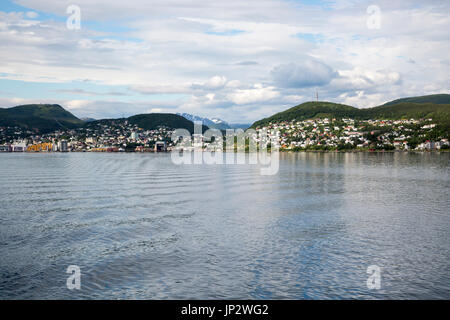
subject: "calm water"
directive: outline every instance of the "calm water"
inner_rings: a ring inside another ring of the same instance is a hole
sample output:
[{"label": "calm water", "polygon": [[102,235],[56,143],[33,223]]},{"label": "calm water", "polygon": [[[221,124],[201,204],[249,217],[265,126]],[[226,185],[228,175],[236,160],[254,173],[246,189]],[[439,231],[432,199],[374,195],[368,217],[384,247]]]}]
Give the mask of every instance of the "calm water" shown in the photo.
[{"label": "calm water", "polygon": [[[260,176],[258,167],[249,165],[173,165],[168,154],[108,154],[68,153],[64,154],[0,154],[0,298],[50,299],[109,298],[167,299],[196,298],[304,299],[376,298],[437,299],[450,298],[450,154],[281,154],[279,174],[272,176]],[[68,265],[78,265],[81,269],[81,290],[69,290],[66,286]],[[381,290],[369,290],[366,285],[368,265],[378,265],[381,269]]]}]

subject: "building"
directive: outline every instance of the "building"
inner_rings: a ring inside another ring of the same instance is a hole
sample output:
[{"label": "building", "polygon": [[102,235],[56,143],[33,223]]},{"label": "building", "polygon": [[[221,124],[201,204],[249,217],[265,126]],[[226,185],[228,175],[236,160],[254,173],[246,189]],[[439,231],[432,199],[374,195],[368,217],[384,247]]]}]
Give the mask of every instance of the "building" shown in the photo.
[{"label": "building", "polygon": [[27,150],[27,146],[25,142],[23,141],[19,142],[17,142],[11,145],[11,151],[14,152],[25,152]]},{"label": "building", "polygon": [[163,152],[167,151],[167,145],[165,141],[157,141],[155,144],[155,152]]},{"label": "building", "polygon": [[97,139],[93,137],[87,137],[85,141],[87,144],[95,144],[97,143]]},{"label": "building", "polygon": [[1,145],[0,148],[0,152],[11,152],[12,150],[11,146],[9,145]]},{"label": "building", "polygon": [[138,138],[138,133],[136,132],[132,132],[130,138],[132,140],[137,140]]},{"label": "building", "polygon": [[65,140],[61,140],[58,144],[58,150],[61,152],[68,152],[68,142]]}]

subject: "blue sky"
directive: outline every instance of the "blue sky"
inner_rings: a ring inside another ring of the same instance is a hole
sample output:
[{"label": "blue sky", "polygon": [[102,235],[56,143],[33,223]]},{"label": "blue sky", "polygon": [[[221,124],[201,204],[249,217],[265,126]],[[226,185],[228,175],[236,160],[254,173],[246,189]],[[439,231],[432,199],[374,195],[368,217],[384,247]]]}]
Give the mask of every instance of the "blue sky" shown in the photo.
[{"label": "blue sky", "polygon": [[104,118],[151,112],[186,112],[208,117],[218,117],[231,122],[251,122],[311,99],[319,92],[320,99],[349,104],[358,107],[371,107],[399,97],[449,92],[449,82],[450,5],[448,1],[419,1],[415,0],[385,1],[332,0],[328,1],[303,0],[295,1],[261,0],[256,2],[199,0],[187,3],[182,0],[151,1],[133,0],[122,2],[79,0],[81,28],[77,30],[68,28],[66,22],[70,15],[67,10],[73,1],[37,0],[3,0],[0,4],[0,60],[0,108],[29,103],[58,103],[80,117]]}]

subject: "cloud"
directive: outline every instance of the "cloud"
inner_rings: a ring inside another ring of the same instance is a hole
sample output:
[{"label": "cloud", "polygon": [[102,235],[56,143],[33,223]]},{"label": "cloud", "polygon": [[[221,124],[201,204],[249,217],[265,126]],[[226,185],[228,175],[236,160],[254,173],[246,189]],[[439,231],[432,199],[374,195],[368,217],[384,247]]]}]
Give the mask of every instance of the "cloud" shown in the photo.
[{"label": "cloud", "polygon": [[228,94],[227,98],[234,103],[238,105],[241,105],[262,102],[266,102],[280,96],[280,92],[276,91],[274,87],[265,87],[261,84],[255,84],[253,89],[236,90],[235,92]]},{"label": "cloud", "polygon": [[372,70],[358,67],[351,70],[343,70],[339,72],[340,76],[334,80],[332,84],[334,88],[342,90],[354,90],[358,91],[371,89],[374,90],[381,86],[389,85],[390,86],[397,85],[401,84],[402,79],[400,74],[398,72],[387,70]]},{"label": "cloud", "polygon": [[260,64],[258,62],[254,61],[243,61],[236,63],[236,65],[245,66],[256,65]]},{"label": "cloud", "polygon": [[161,94],[181,94],[190,92],[190,88],[191,84],[185,83],[174,83],[170,84],[166,84],[144,85],[135,85],[130,87],[129,90],[142,94],[150,95]]},{"label": "cloud", "polygon": [[192,84],[192,88],[195,89],[214,90],[216,90],[222,88],[226,85],[227,81],[226,77],[224,76],[212,76],[208,81],[201,83],[196,83]]},{"label": "cloud", "polygon": [[62,89],[58,90],[55,90],[58,92],[71,94],[78,95],[97,96],[126,96],[129,94],[122,92],[113,91],[103,92],[104,93],[100,92],[89,91],[81,89]]},{"label": "cloud", "polygon": [[319,61],[307,58],[297,63],[281,64],[272,69],[271,74],[275,83],[280,87],[289,88],[302,88],[316,86],[322,86],[328,84],[334,78],[338,76],[338,73],[334,71],[331,67]]},{"label": "cloud", "polygon": [[32,19],[36,19],[39,15],[39,14],[33,11],[30,11],[26,13],[26,17]]}]

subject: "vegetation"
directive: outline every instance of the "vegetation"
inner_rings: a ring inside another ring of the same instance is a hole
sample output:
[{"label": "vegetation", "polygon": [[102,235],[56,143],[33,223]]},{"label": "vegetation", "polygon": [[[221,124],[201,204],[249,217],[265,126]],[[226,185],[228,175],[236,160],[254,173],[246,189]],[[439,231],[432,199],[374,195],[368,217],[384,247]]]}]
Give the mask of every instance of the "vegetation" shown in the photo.
[{"label": "vegetation", "polygon": [[450,104],[450,95],[448,94],[434,94],[436,95],[432,95],[413,97],[403,98],[391,101],[383,105],[385,106],[398,104],[403,103],[423,103],[444,104]]},{"label": "vegetation", "polygon": [[341,118],[354,118],[360,116],[361,113],[360,109],[345,105],[328,102],[307,102],[276,114],[268,118],[263,119],[256,122],[252,125],[253,128],[266,125],[270,122],[276,122],[297,120],[301,121],[307,119],[332,117]]},{"label": "vegetation", "polygon": [[[128,118],[110,119],[83,121],[59,105],[43,104],[33,104],[31,105],[25,105],[9,108],[0,108],[0,126],[9,127],[19,127],[28,130],[41,133],[46,133],[63,129],[63,130],[84,127],[88,128],[100,124],[122,123],[126,121],[139,127],[146,130],[154,130],[161,126],[172,129],[181,128],[186,129],[193,134],[194,128],[194,123],[179,115],[166,113],[156,113],[135,115]],[[204,125],[203,130],[208,129]]]},{"label": "vegetation", "polygon": [[[192,121],[188,120],[181,116],[175,114],[165,113],[153,113],[149,114],[141,114],[132,116],[128,118],[106,119],[92,121],[85,124],[85,128],[91,128],[95,127],[99,125],[103,125],[112,126],[122,124],[127,120],[130,125],[135,125],[145,130],[155,130],[161,127],[165,127],[171,130],[179,128],[187,129],[190,133],[194,133],[194,124]],[[208,129],[208,127],[202,126],[204,131]]]},{"label": "vegetation", "polygon": [[[190,121],[179,115],[167,113],[153,113],[149,114],[141,114],[133,116],[128,118],[129,123],[137,126],[146,130],[154,130],[161,126],[171,129],[183,128],[188,130],[190,133],[194,133],[194,122]],[[209,128],[203,125],[203,132]]]},{"label": "vegetation", "polygon": [[317,118],[350,118],[358,120],[377,119],[422,119],[431,118],[438,123],[444,131],[450,129],[450,95],[437,95],[412,98],[399,99],[377,107],[360,109],[346,105],[327,102],[307,102],[284,111],[267,118],[258,121],[253,124],[252,128],[264,126],[271,122],[276,122],[297,120],[299,121]]},{"label": "vegetation", "polygon": [[10,108],[0,108],[0,126],[11,127],[15,127],[15,126],[34,131],[43,133],[44,132],[51,132],[59,129],[76,128],[82,125],[84,122],[57,104],[31,104],[29,105],[23,105]]}]

